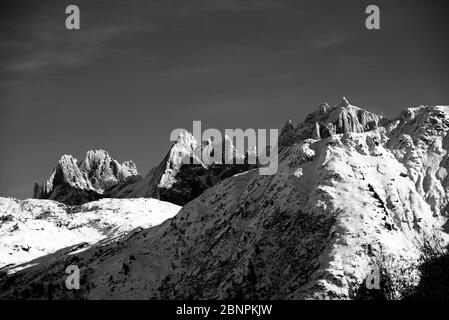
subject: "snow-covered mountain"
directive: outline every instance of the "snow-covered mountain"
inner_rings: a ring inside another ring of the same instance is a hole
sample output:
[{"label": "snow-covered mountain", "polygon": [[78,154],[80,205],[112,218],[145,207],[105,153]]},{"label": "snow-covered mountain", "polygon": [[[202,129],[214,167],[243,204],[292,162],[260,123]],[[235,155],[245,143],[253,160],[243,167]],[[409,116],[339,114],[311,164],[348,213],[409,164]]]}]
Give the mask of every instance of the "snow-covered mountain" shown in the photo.
[{"label": "snow-covered mountain", "polygon": [[[231,139],[226,135],[221,145],[222,149],[222,159],[221,163],[216,163],[210,160],[210,154],[215,146],[210,141],[204,145],[195,140],[190,132],[185,132],[180,134],[177,140],[172,146],[167,154],[157,167],[153,168],[144,179],[130,183],[126,181],[107,191],[104,196],[114,198],[150,197],[171,202],[180,205],[184,205],[201,194],[207,189],[226,178],[240,172],[256,167],[245,160],[245,156],[238,153],[235,148]],[[244,164],[237,164],[235,159],[242,159]],[[254,154],[250,154],[255,158]]]},{"label": "snow-covered mountain", "polygon": [[39,200],[35,199],[21,200],[10,198],[0,198],[0,269],[9,265],[18,265],[67,247],[75,245],[85,247],[101,240],[110,241],[137,228],[148,228],[156,225],[173,216],[179,211],[180,207],[170,203],[152,199],[104,199],[92,202],[79,206],[68,206],[52,200]]},{"label": "snow-covered mountain", "polygon": [[[344,98],[340,103],[332,107],[325,104],[295,127],[290,120],[279,137],[278,172],[273,176],[260,175],[257,168],[235,174],[215,184],[183,206],[176,216],[155,227],[131,233],[112,243],[98,243],[81,252],[70,253],[61,251],[40,259],[37,264],[16,273],[0,282],[0,298],[86,298],[90,299],[135,298],[172,298],[319,299],[353,299],[379,259],[394,273],[394,280],[413,283],[419,279],[418,272],[409,272],[419,259],[421,243],[426,239],[435,238],[447,241],[448,195],[449,106],[423,106],[405,109],[397,118],[390,120],[352,105]],[[68,290],[65,286],[65,266],[75,263],[81,269],[81,290]],[[170,174],[176,171],[176,161],[172,162],[170,152],[165,161],[149,175],[165,175],[164,181],[170,182]],[[145,179],[129,193],[149,190]],[[43,286],[36,290],[36,284]]]},{"label": "snow-covered mountain", "polygon": [[103,150],[92,150],[87,152],[85,159],[80,164],[72,155],[63,155],[52,173],[48,181],[40,185],[36,183],[34,187],[33,198],[55,200],[70,205],[79,205],[89,201],[97,200],[103,197],[104,191],[117,185],[134,179],[138,175],[136,165],[131,161],[127,161],[122,164],[111,158],[107,152]]},{"label": "snow-covered mountain", "polygon": [[[135,164],[131,161],[126,161],[121,164],[111,158],[107,152],[103,150],[88,151],[84,160],[78,164],[77,159],[70,155],[63,155],[55,168],[48,181],[40,185],[35,182],[33,198],[55,200],[70,205],[78,205],[103,198],[137,198],[142,197],[159,199],[181,205],[185,204],[199,195],[205,190],[223,179],[236,173],[245,171],[256,165],[249,165],[247,160],[244,164],[224,164],[228,163],[236,163],[236,159],[245,159],[245,155],[238,154],[231,139],[226,136],[222,145],[223,162],[219,163],[208,161],[213,148],[212,142],[204,144],[198,143],[190,133],[186,132],[181,134],[159,165],[155,167],[143,178],[138,173]],[[185,159],[192,159],[191,163],[187,164]],[[250,153],[250,157],[257,158],[254,154]]]}]

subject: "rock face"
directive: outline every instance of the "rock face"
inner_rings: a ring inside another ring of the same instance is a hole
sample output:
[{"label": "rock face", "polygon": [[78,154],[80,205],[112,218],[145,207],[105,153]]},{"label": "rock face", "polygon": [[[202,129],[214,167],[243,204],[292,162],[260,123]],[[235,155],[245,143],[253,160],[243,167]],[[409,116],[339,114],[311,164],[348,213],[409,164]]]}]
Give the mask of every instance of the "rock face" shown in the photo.
[{"label": "rock face", "polygon": [[165,220],[172,217],[179,211],[180,207],[173,204],[152,199],[104,199],[79,206],[67,206],[56,201],[31,199],[27,200],[19,200],[11,198],[0,198],[0,268],[7,266],[16,266],[67,247],[86,248],[90,245],[99,241],[108,242],[119,236],[127,233],[136,228],[148,228],[160,224]]},{"label": "rock face", "polygon": [[287,122],[281,133],[280,142],[281,146],[289,145],[298,140],[310,138],[317,139],[323,139],[335,134],[348,133],[361,133],[373,130],[380,126],[385,125],[388,121],[386,118],[372,113],[358,107],[351,105],[344,96],[341,102],[333,107],[331,107],[326,103],[321,105],[317,111],[308,115],[305,120],[294,129],[291,121]]},{"label": "rock face", "polygon": [[[281,137],[278,171],[273,176],[260,175],[257,168],[235,175],[216,184],[185,205],[176,216],[153,228],[129,235],[111,244],[97,244],[84,251],[69,255],[63,252],[46,257],[38,265],[17,272],[0,283],[0,298],[46,298],[51,290],[52,298],[99,299],[127,298],[146,299],[151,298],[222,299],[350,299],[355,297],[379,260],[394,273],[393,280],[414,283],[420,278],[413,268],[419,256],[422,240],[434,237],[447,242],[448,238],[442,227],[447,224],[449,180],[447,176],[448,156],[449,106],[424,106],[406,109],[397,119],[389,120],[343,102],[333,108],[323,105],[296,128],[289,122]],[[75,257],[83,278],[80,290],[65,290],[65,268]],[[170,178],[169,164],[179,162],[169,160],[153,171]],[[39,282],[47,286],[42,290],[33,290]]]},{"label": "rock face", "polygon": [[107,152],[103,150],[96,150],[92,151],[88,151],[84,160],[79,164],[73,156],[67,155],[62,156],[48,181],[41,185],[35,184],[33,194],[33,198],[40,199],[48,199],[55,200],[70,205],[79,205],[84,203],[102,198],[105,190],[113,187],[123,182],[124,184],[129,179],[138,175],[136,166],[133,162],[127,161],[122,164],[111,158]]},{"label": "rock face", "polygon": [[[200,195],[205,190],[222,180],[237,173],[256,167],[257,165],[250,165],[248,159],[252,159],[251,163],[257,162],[257,154],[253,150],[244,155],[240,155],[236,150],[231,139],[225,136],[222,146],[222,161],[218,163],[212,161],[211,153],[216,145],[210,142],[200,145],[190,133],[186,132],[181,134],[159,165],[151,170],[144,179],[138,175],[136,167],[132,161],[127,161],[122,164],[111,158],[107,152],[103,150],[88,151],[84,160],[79,165],[75,158],[69,155],[62,156],[48,181],[42,185],[35,184],[33,198],[55,200],[70,205],[78,205],[103,198],[155,198],[171,202],[178,205],[183,205]],[[237,160],[242,163],[237,165]]]},{"label": "rock face", "polygon": [[[256,162],[257,156],[254,151],[245,155],[238,154],[231,139],[225,135],[222,145],[222,159],[221,163],[216,163],[211,160],[211,153],[214,146],[210,141],[205,144],[199,144],[190,133],[186,132],[181,134],[159,165],[151,170],[146,177],[133,183],[125,182],[110,189],[105,193],[105,196],[115,198],[146,197],[150,197],[180,205],[184,205],[201,194],[207,189],[226,178],[231,176],[237,173],[246,171],[257,166],[249,164],[249,156],[253,159],[252,163]],[[237,164],[237,159],[241,160],[242,164]]]}]

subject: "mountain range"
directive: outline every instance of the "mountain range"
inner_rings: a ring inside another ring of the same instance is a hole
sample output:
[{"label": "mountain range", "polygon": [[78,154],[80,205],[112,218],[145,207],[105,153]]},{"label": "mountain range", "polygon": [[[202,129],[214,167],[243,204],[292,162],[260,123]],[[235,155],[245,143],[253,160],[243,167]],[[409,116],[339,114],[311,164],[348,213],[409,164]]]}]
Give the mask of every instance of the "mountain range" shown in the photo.
[{"label": "mountain range", "polygon": [[[447,243],[449,199],[448,155],[449,143],[449,106],[422,106],[406,108],[395,118],[389,119],[353,105],[345,98],[334,106],[323,104],[295,126],[288,120],[279,137],[278,170],[274,175],[260,175],[258,165],[182,164],[183,157],[193,157],[197,147],[206,149],[206,145],[199,145],[190,134],[180,136],[161,163],[141,179],[132,162],[119,163],[100,150],[89,152],[80,166],[72,156],[63,156],[48,182],[35,188],[34,197],[47,200],[27,200],[26,206],[36,207],[45,201],[53,206],[65,206],[63,211],[79,208],[76,214],[82,215],[93,201],[138,201],[131,198],[155,198],[182,206],[172,217],[151,227],[138,228],[99,242],[93,242],[81,251],[67,247],[23,264],[21,260],[0,270],[5,273],[0,283],[0,298],[145,299],[355,299],[379,263],[391,272],[391,280],[396,283],[417,284],[421,280],[417,263],[424,243],[431,240]],[[9,199],[19,210],[1,209],[1,237],[8,237],[21,230],[11,226],[18,212],[25,210],[24,203]],[[73,263],[80,267],[81,274],[81,290],[68,290],[65,286],[65,268]],[[117,215],[123,210],[117,202]],[[395,293],[399,299],[402,293],[398,288]]]},{"label": "mountain range", "polygon": [[[188,131],[180,135],[159,165],[155,167],[143,178],[138,174],[135,164],[131,161],[127,161],[122,164],[111,158],[105,150],[96,150],[88,151],[84,160],[79,164],[72,155],[63,155],[51,175],[48,181],[41,185],[35,184],[33,198],[40,199],[50,199],[69,205],[80,205],[90,201],[105,198],[155,198],[174,203],[178,205],[183,205],[199,195],[205,190],[222,180],[237,173],[245,171],[256,166],[250,164],[244,160],[251,156],[255,158],[254,151],[244,154],[239,154],[236,150],[231,139],[227,136],[223,139],[222,148],[222,160],[220,164],[208,160],[215,146],[210,141],[200,145]],[[182,165],[187,160],[194,159],[190,165]],[[238,159],[243,160],[243,164],[237,164]],[[202,154],[201,160],[196,154]]]}]

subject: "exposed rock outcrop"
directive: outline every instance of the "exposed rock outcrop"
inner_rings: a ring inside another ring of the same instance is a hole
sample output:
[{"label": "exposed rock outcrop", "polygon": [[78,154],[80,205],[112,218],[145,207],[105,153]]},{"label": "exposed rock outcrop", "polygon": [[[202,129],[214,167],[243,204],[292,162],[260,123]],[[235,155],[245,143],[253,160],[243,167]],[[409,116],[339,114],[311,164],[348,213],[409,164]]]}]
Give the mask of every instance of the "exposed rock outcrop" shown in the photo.
[{"label": "exposed rock outcrop", "polygon": [[107,152],[103,150],[96,150],[92,151],[88,151],[84,160],[79,165],[77,159],[70,155],[63,155],[59,161],[48,181],[41,185],[35,183],[33,194],[33,198],[40,199],[48,199],[55,200],[70,205],[79,205],[91,201],[97,200],[103,197],[104,191],[117,185],[122,182],[126,182],[128,178],[138,175],[136,167],[132,161],[127,161],[122,164],[111,158]]},{"label": "exposed rock outcrop", "polygon": [[[117,198],[140,197],[151,197],[181,205],[186,204],[220,181],[237,173],[246,171],[252,168],[256,167],[257,155],[255,150],[251,150],[244,155],[239,154],[235,148],[231,139],[226,135],[221,144],[214,143],[210,141],[200,145],[190,133],[184,131],[179,137],[159,165],[151,170],[145,178],[134,183],[123,183],[106,191],[104,196]],[[220,161],[214,163],[212,154],[220,145],[222,149]],[[243,164],[237,164],[238,159]]]},{"label": "exposed rock outcrop", "polygon": [[315,139],[323,139],[335,134],[348,133],[361,133],[373,130],[379,127],[387,124],[389,120],[383,117],[370,112],[358,107],[351,105],[344,96],[341,102],[333,107],[330,106],[326,103],[321,105],[317,111],[310,114],[306,117],[305,121],[301,123],[294,129],[290,121],[281,132],[280,141],[280,146],[287,146],[296,141],[310,138]]}]

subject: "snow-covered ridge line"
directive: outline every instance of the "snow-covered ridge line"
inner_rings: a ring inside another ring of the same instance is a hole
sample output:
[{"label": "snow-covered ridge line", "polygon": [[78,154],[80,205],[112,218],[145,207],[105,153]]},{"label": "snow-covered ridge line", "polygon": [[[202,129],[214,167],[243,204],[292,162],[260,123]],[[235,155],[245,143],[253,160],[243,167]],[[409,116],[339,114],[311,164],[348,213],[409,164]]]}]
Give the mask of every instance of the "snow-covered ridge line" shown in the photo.
[{"label": "snow-covered ridge line", "polygon": [[124,234],[138,227],[147,228],[157,225],[174,216],[179,211],[180,207],[172,204],[154,199],[104,199],[79,206],[67,206],[56,201],[35,199],[21,200],[10,198],[0,198],[0,268],[10,264],[14,265],[23,263],[66,247],[82,243],[92,244],[106,238],[111,239]]}]

